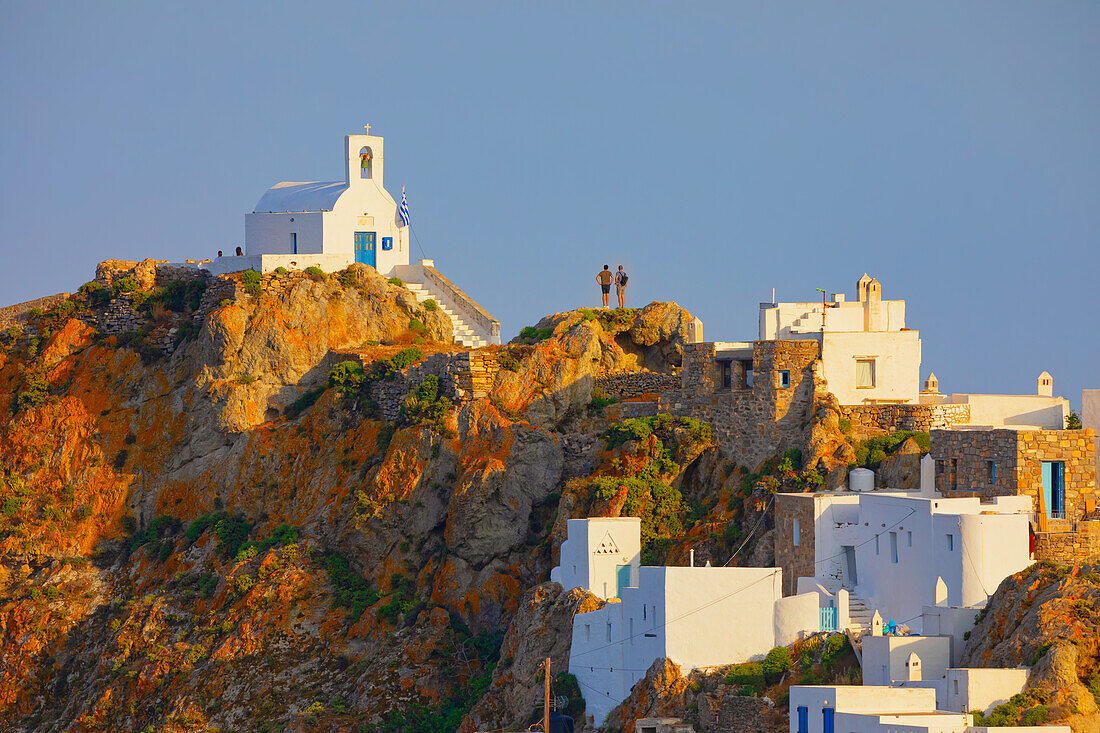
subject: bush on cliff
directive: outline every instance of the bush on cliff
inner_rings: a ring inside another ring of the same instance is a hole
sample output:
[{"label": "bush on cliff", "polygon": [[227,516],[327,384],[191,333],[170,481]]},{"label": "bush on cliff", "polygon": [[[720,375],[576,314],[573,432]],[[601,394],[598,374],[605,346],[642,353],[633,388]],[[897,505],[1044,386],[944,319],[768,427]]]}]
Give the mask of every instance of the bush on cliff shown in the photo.
[{"label": "bush on cliff", "polygon": [[262,276],[258,271],[250,269],[243,272],[241,278],[242,285],[245,292],[257,298],[262,292]]}]

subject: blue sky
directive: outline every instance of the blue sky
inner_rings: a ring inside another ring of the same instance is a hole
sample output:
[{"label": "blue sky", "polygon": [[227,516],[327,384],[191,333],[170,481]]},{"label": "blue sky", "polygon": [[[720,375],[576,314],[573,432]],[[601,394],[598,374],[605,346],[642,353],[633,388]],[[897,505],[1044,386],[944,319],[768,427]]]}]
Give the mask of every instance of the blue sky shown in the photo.
[{"label": "blue sky", "polygon": [[881,280],[886,298],[906,298],[909,325],[923,332],[923,376],[934,369],[945,391],[1031,392],[1041,369],[1053,373],[1056,390],[1079,406],[1081,387],[1100,387],[1100,328],[1097,324],[1100,222],[1100,5],[1091,2],[799,3],[284,3],[14,2],[0,2],[0,253],[0,306],[80,286],[103,258],[199,258],[243,244],[243,218],[270,184],[280,180],[329,180],[342,177],[342,136],[368,123],[387,140],[386,178],[392,193],[407,183],[413,224],[427,257],[501,319],[508,337],[544,314],[599,302],[593,274],[604,263],[627,266],[632,304],[672,299],[700,316],[708,339],[753,339],[759,301],[813,299],[816,287],[851,293],[864,270]]}]

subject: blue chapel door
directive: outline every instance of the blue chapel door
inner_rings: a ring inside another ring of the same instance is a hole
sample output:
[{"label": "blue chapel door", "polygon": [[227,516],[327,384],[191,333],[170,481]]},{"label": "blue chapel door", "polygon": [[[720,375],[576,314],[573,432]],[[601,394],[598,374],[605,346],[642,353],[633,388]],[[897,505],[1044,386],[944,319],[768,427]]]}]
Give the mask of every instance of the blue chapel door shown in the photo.
[{"label": "blue chapel door", "polygon": [[1046,508],[1048,518],[1064,518],[1064,463],[1060,461],[1042,461],[1042,476],[1043,496]]},{"label": "blue chapel door", "polygon": [[355,232],[355,262],[366,264],[376,268],[376,232]]}]

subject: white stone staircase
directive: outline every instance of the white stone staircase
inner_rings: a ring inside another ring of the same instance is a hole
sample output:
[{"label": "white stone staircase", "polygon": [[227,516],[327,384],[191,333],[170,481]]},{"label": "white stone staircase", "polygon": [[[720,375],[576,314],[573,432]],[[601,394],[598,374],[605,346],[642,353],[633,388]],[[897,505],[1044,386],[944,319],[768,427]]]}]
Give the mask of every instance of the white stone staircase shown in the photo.
[{"label": "white stone staircase", "polygon": [[849,592],[849,623],[847,628],[851,629],[857,636],[862,634],[870,630],[874,611],[869,609],[865,601],[857,596]]},{"label": "white stone staircase", "polygon": [[453,328],[455,342],[464,346],[475,348],[488,345],[490,341],[481,334],[477,333],[475,329],[458,315],[455,311],[447,305],[440,295],[424,284],[405,282],[404,286],[417,298],[418,302],[423,303],[429,299],[434,299],[439,309],[450,318]]}]

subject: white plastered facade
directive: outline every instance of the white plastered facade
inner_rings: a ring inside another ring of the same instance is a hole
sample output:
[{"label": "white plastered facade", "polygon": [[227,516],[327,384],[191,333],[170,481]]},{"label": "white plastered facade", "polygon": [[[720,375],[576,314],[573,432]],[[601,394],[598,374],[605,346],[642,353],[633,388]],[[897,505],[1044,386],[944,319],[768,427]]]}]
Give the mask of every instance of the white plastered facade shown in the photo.
[{"label": "white plastered facade", "polygon": [[[356,234],[371,235],[371,252],[364,254],[380,273],[389,275],[395,267],[409,264],[408,228],[402,226],[397,204],[384,187],[384,139],[375,135],[347,135],[344,142],[345,180],[328,182],[281,182],[269,189],[245,219],[245,258],[262,258],[254,269],[266,272],[281,266],[303,269],[307,260],[330,272],[356,262]],[[241,258],[226,257],[212,264],[209,269],[233,267]],[[365,150],[369,152],[369,166],[364,168],[360,160]],[[392,242],[390,250],[382,248]]]},{"label": "white plastered facade", "polygon": [[[945,498],[915,492],[875,491],[818,493],[813,496],[815,581],[833,594],[842,587],[865,601],[869,608],[878,610],[883,618],[919,628],[924,607],[935,605],[965,607],[983,604],[1005,577],[1029,566],[1028,522],[1031,512],[1030,497],[998,497],[984,504],[979,498]],[[937,587],[941,580],[946,589],[946,598],[937,598]]]},{"label": "white plastered facade", "polygon": [[567,524],[567,538],[560,547],[559,563],[551,572],[551,580],[560,583],[566,589],[582,587],[605,600],[618,596],[620,568],[629,567],[630,581],[627,585],[637,587],[640,562],[640,518],[612,518],[570,519]]},{"label": "white plastered facade", "polygon": [[[625,587],[601,609],[574,615],[569,670],[577,678],[586,701],[587,712],[600,724],[613,707],[622,701],[655,660],[667,657],[685,670],[747,661],[765,654],[778,644],[790,643],[803,631],[817,631],[819,619],[817,594],[782,598],[782,571],[778,568],[711,567],[664,567],[637,567],[636,586]],[[575,585],[586,565],[577,548],[600,547],[610,529],[616,542],[626,546],[637,540],[626,539],[625,531],[640,532],[638,520],[585,519],[568,521],[568,538],[562,546],[561,563],[550,575],[567,589],[582,586],[599,596],[603,591],[603,576],[597,571],[590,575],[596,586]]]},{"label": "white plastered facade", "polygon": [[[789,691],[790,733],[825,733],[827,727],[839,733],[984,733],[988,730],[1004,733],[1071,733],[1069,726],[1016,727],[986,728],[973,726],[973,715],[963,708],[938,708],[935,690],[925,687],[851,686],[792,686]],[[986,670],[956,670],[981,673]],[[1003,689],[1005,685],[998,682],[993,684]]]},{"label": "white plastered facade", "polygon": [[759,317],[759,338],[763,340],[786,339],[813,339],[822,341],[823,373],[830,391],[846,406],[872,402],[915,403],[919,401],[919,384],[921,353],[919,332],[905,328],[905,300],[885,301],[881,300],[881,286],[865,274],[857,284],[857,300],[849,302],[844,294],[833,294],[829,302],[761,303]]}]

